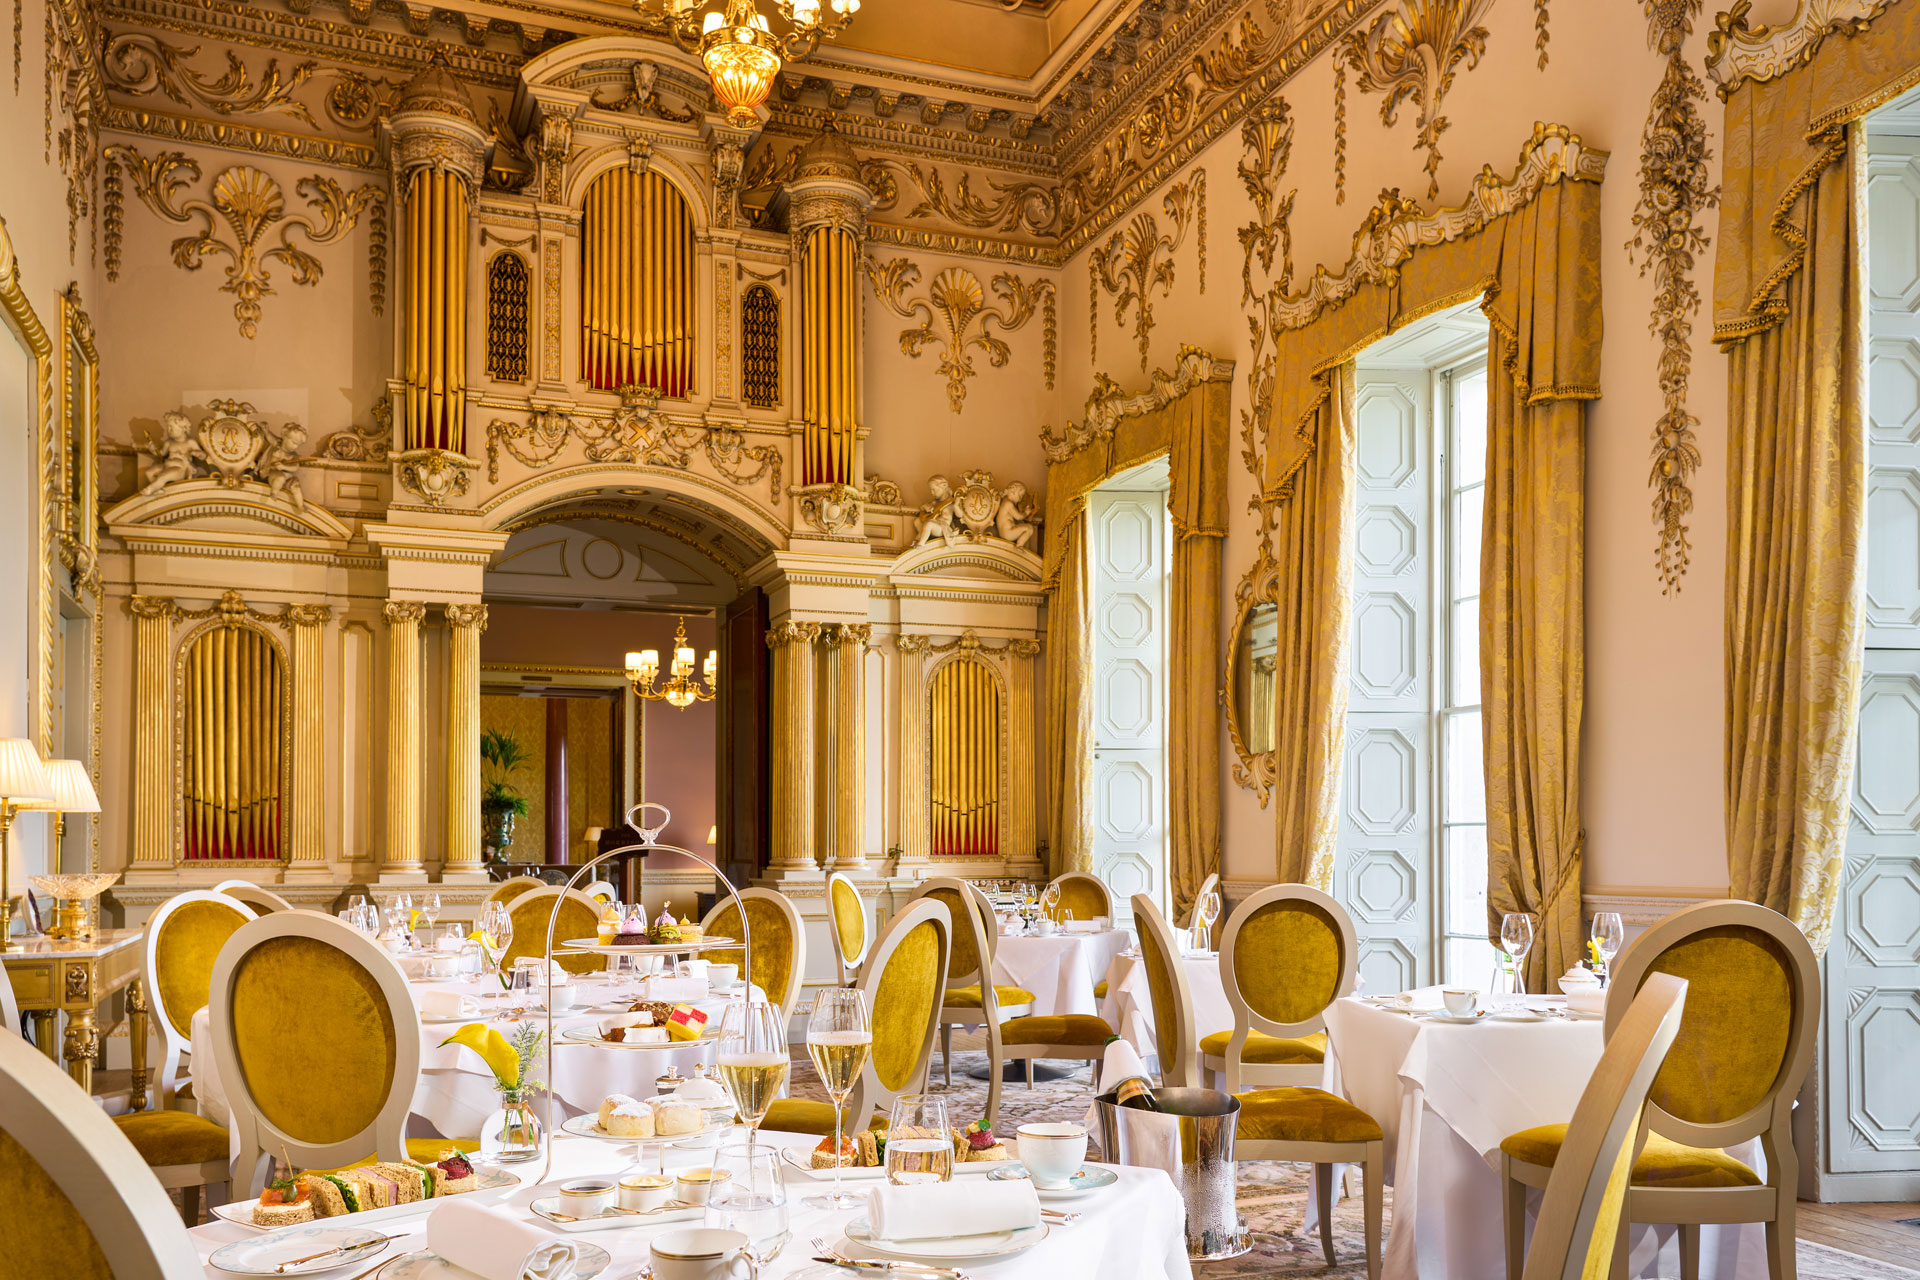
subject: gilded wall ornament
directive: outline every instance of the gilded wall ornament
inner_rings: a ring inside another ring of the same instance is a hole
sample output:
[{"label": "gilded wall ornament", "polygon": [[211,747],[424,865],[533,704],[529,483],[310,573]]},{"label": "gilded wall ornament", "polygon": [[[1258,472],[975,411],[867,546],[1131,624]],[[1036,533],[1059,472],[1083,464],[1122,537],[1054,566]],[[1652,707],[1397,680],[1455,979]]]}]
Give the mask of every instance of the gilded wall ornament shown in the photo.
[{"label": "gilded wall ornament", "polygon": [[1661,343],[1658,378],[1665,406],[1654,427],[1651,474],[1653,517],[1661,532],[1657,560],[1664,593],[1678,592],[1689,561],[1686,518],[1693,508],[1690,480],[1702,461],[1694,430],[1699,420],[1687,410],[1686,397],[1691,361],[1692,321],[1702,300],[1689,272],[1710,242],[1699,219],[1701,212],[1719,204],[1719,188],[1708,184],[1707,128],[1698,106],[1706,100],[1705,83],[1686,58],[1685,45],[1701,7],[1701,0],[1643,0],[1650,45],[1667,63],[1643,131],[1639,197],[1632,219],[1636,231],[1627,251],[1640,254],[1641,274],[1654,273],[1655,295],[1649,328]]},{"label": "gilded wall ornament", "polygon": [[70,263],[76,258],[79,225],[95,215],[94,196],[100,153],[99,135],[105,99],[101,52],[102,44],[98,5],[92,0],[48,0],[45,12],[45,100],[43,157],[51,162],[55,139],[54,120],[56,108],[68,121],[57,135],[60,171],[66,179]]},{"label": "gilded wall ornament", "polygon": [[588,462],[619,463],[684,471],[692,468],[694,450],[699,449],[718,473],[742,488],[767,479],[771,501],[780,498],[783,461],[775,445],[749,445],[743,432],[735,428],[668,419],[655,413],[655,398],[636,391],[628,394],[611,418],[555,411],[536,412],[524,424],[496,418],[487,427],[488,483],[498,482],[502,449],[525,466],[538,471],[553,463],[571,444],[580,443]]},{"label": "gilded wall ornament", "polygon": [[[1335,55],[1336,77],[1351,69],[1361,92],[1384,94],[1380,115],[1384,126],[1394,126],[1403,103],[1412,102],[1417,112],[1415,148],[1427,151],[1428,200],[1439,195],[1440,136],[1450,125],[1440,110],[1460,68],[1473,69],[1484,53],[1488,32],[1480,23],[1494,0],[1395,0],[1391,7],[1341,44]],[[1337,84],[1336,121],[1337,146],[1344,152],[1344,83]]]},{"label": "gilded wall ornament", "polygon": [[1003,489],[994,486],[991,471],[976,470],[963,473],[959,486],[954,486],[945,475],[934,474],[929,480],[930,501],[920,506],[915,517],[915,546],[939,541],[949,546],[960,540],[997,540],[1032,550],[1041,522],[1037,501],[1020,481],[1011,482]]},{"label": "gilded wall ornament", "polygon": [[1199,292],[1205,293],[1205,214],[1206,170],[1196,167],[1188,180],[1174,184],[1163,198],[1162,207],[1171,229],[1163,234],[1156,216],[1146,211],[1138,214],[1089,255],[1089,295],[1090,357],[1097,356],[1099,294],[1103,288],[1115,297],[1114,309],[1115,323],[1125,326],[1128,307],[1135,308],[1134,333],[1143,371],[1146,367],[1153,324],[1152,292],[1157,286],[1162,297],[1170,296],[1175,277],[1174,255],[1184,242],[1189,229],[1198,226]]},{"label": "gilded wall ornament", "polygon": [[269,59],[257,82],[236,53],[227,51],[225,66],[216,77],[194,71],[187,63],[199,54],[199,47],[179,47],[144,32],[126,32],[111,38],[106,47],[105,73],[108,86],[131,97],[160,93],[183,106],[201,106],[223,116],[286,114],[312,127],[319,127],[308,107],[292,95],[314,76],[315,62],[300,63],[283,77],[276,59]]},{"label": "gilded wall ornament", "polygon": [[392,455],[395,483],[399,489],[416,496],[429,507],[440,507],[468,493],[473,463],[463,455],[440,449],[420,449]]},{"label": "gilded wall ornament", "polygon": [[937,371],[946,377],[950,408],[955,414],[962,412],[967,380],[976,374],[969,349],[975,347],[985,352],[993,368],[1006,367],[1012,353],[1008,344],[990,332],[990,327],[1013,333],[1028,324],[1037,308],[1044,310],[1043,329],[1044,370],[1047,389],[1053,389],[1056,355],[1055,285],[1047,279],[1028,280],[1007,271],[994,276],[990,285],[1000,303],[989,306],[981,281],[969,268],[954,266],[942,270],[932,279],[924,296],[908,296],[921,277],[920,268],[903,257],[882,263],[867,258],[865,267],[878,301],[903,319],[923,318],[921,325],[899,333],[901,351],[916,359],[928,344],[939,342],[942,351]]},{"label": "gilded wall ornament", "polygon": [[259,418],[252,404],[231,400],[211,401],[208,415],[195,424],[185,413],[174,409],[162,414],[159,434],[153,441],[135,441],[136,453],[151,460],[142,477],[141,496],[155,495],[178,483],[202,477],[216,477],[224,487],[237,488],[250,481],[264,484],[271,494],[299,510],[304,510],[304,497],[298,484],[296,461],[308,433],[297,423],[290,423],[277,434]]},{"label": "gilded wall ornament", "polygon": [[364,428],[357,425],[329,435],[322,442],[317,452],[319,456],[346,461],[384,461],[390,451],[393,434],[393,411],[391,399],[383,394],[375,403],[371,412],[372,426]]},{"label": "gilded wall ornament", "polygon": [[[172,259],[182,270],[197,271],[208,255],[224,255],[229,261],[222,290],[236,296],[234,312],[241,334],[250,340],[257,335],[264,297],[274,293],[266,263],[275,259],[290,267],[295,285],[312,286],[324,272],[318,257],[290,242],[297,229],[316,247],[340,240],[356,225],[361,212],[377,209],[384,216],[385,192],[368,183],[350,192],[321,174],[301,179],[295,186],[313,211],[313,216],[287,214],[284,194],[277,181],[263,171],[242,164],[222,171],[211,181],[207,199],[181,197],[201,173],[198,162],[179,152],[163,152],[148,160],[130,146],[116,145],[105,149],[109,170],[110,227],[118,225],[119,184],[115,172],[123,163],[130,173],[136,195],[156,214],[177,224],[202,219],[201,231],[172,241]],[[379,273],[384,276],[384,235],[372,238],[372,254]],[[109,279],[117,279],[118,244],[108,245]],[[219,237],[222,228],[231,234],[231,243]],[[268,237],[277,234],[278,244],[267,247]]]},{"label": "gilded wall ornament", "polygon": [[1538,69],[1543,71],[1547,68],[1549,60],[1548,46],[1550,42],[1550,0],[1535,0],[1535,17],[1537,60]]},{"label": "gilded wall ornament", "polygon": [[653,61],[637,60],[630,65],[630,80],[622,93],[609,101],[595,95],[591,104],[596,108],[612,112],[632,111],[636,114],[649,115],[672,123],[689,124],[697,119],[699,112],[690,107],[674,108],[662,98],[657,87],[659,67]]},{"label": "gilded wall ornament", "polygon": [[902,214],[909,220],[939,219],[968,229],[995,230],[1036,238],[1050,238],[1060,234],[1062,208],[1058,183],[1024,179],[1002,182],[989,178],[984,180],[985,196],[975,192],[970,172],[960,168],[949,181],[934,164],[874,157],[861,164],[861,180],[875,193],[874,212],[891,211],[899,206],[899,187],[895,174],[903,174],[922,192],[922,198]]},{"label": "gilded wall ornament", "polygon": [[817,489],[796,490],[801,518],[816,531],[831,537],[845,537],[857,529],[863,517],[864,496],[850,485],[837,483]]},{"label": "gilded wall ornament", "polygon": [[[1276,354],[1270,343],[1277,336],[1272,323],[1276,305],[1290,291],[1293,273],[1290,221],[1295,191],[1279,192],[1290,157],[1295,125],[1285,101],[1275,97],[1242,123],[1242,142],[1249,155],[1239,163],[1238,172],[1255,210],[1255,218],[1238,230],[1243,254],[1243,306],[1247,309],[1249,390],[1247,404],[1241,411],[1243,460],[1256,481],[1264,475],[1262,432],[1272,416]],[[1260,513],[1263,550],[1271,534],[1272,505],[1256,497],[1252,505]],[[1260,286],[1254,282],[1254,267],[1257,260],[1265,280]],[[1276,254],[1280,261],[1279,273],[1273,274]]]}]

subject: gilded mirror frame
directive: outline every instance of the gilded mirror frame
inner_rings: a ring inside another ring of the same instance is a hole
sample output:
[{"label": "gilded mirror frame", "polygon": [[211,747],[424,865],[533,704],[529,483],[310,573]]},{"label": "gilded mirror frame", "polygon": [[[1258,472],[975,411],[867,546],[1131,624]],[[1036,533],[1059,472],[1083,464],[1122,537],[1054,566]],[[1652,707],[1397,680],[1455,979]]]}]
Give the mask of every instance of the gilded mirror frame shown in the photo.
[{"label": "gilded mirror frame", "polygon": [[98,497],[99,359],[91,320],[80,301],[77,284],[59,294],[59,337],[55,386],[58,402],[55,417],[58,452],[57,467],[58,505],[54,523],[62,563],[73,573],[75,598],[84,590],[98,591]]},{"label": "gilded mirror frame", "polygon": [[1275,753],[1271,750],[1258,752],[1250,751],[1240,720],[1235,691],[1236,670],[1241,643],[1256,608],[1263,604],[1277,604],[1278,564],[1273,557],[1269,542],[1264,537],[1260,543],[1258,556],[1236,588],[1234,622],[1227,641],[1225,667],[1220,696],[1224,709],[1229,736],[1236,758],[1232,771],[1234,782],[1254,792],[1262,809],[1267,805],[1276,777]]}]

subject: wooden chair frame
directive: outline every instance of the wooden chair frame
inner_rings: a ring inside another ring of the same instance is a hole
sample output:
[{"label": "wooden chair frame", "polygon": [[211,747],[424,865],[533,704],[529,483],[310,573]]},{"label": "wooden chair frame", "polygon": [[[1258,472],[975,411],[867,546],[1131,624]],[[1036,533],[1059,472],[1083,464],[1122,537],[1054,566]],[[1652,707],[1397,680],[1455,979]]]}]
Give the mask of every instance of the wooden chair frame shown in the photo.
[{"label": "wooden chair frame", "polygon": [[290,911],[296,909],[288,900],[253,882],[242,879],[229,879],[212,886],[212,892],[226,895],[246,905],[257,915],[280,911]]},{"label": "wooden chair frame", "polygon": [[618,891],[612,883],[601,878],[588,884],[581,889],[588,897],[597,899],[604,906],[618,900]]},{"label": "wooden chair frame", "polygon": [[158,1109],[172,1108],[179,1088],[190,1080],[190,1074],[182,1071],[182,1060],[191,1054],[190,1036],[176,1029],[168,1010],[159,976],[158,944],[162,926],[180,909],[193,903],[212,903],[235,911],[243,917],[243,925],[260,914],[227,889],[184,891],[163,902],[152,914],[144,927],[142,973],[141,979],[151,1013],[149,1022],[160,1037],[161,1049],[155,1086]]},{"label": "wooden chair frame", "polygon": [[[828,877],[825,896],[831,944],[843,985],[852,985],[874,943],[874,931],[865,901],[851,878],[842,872],[833,872]],[[852,894],[859,907],[862,924],[861,946],[855,955],[845,955],[835,913],[834,898],[836,886],[840,886]]]},{"label": "wooden chair frame", "polygon": [[1246,1088],[1293,1086],[1320,1087],[1325,1077],[1324,1063],[1278,1064],[1245,1063],[1242,1056],[1253,1032],[1284,1038],[1297,1038],[1326,1030],[1324,1008],[1311,1017],[1294,1023],[1276,1023],[1253,1010],[1239,984],[1232,956],[1242,927],[1263,907],[1279,901],[1303,901],[1323,910],[1335,923],[1342,948],[1342,962],[1333,1000],[1349,996],[1355,985],[1357,969],[1357,934],[1349,912],[1330,895],[1303,884],[1282,884],[1266,887],[1244,900],[1227,919],[1219,948],[1218,965],[1225,994],[1236,1019],[1225,1055],[1202,1055],[1202,1070],[1224,1075],[1226,1092],[1237,1093]]},{"label": "wooden chair frame", "polygon": [[1051,888],[1055,885],[1062,885],[1070,881],[1086,881],[1091,883],[1100,893],[1106,905],[1106,910],[1102,913],[1111,920],[1114,916],[1112,892],[1105,883],[1096,876],[1085,872],[1069,871],[1056,876],[1046,887]]},{"label": "wooden chair frame", "polygon": [[[265,1156],[282,1152],[298,1168],[340,1168],[372,1154],[383,1160],[407,1159],[405,1136],[412,1098],[420,1076],[422,1052],[418,1010],[403,971],[377,942],[342,921],[316,913],[293,912],[256,918],[237,931],[221,951],[212,976],[211,1012],[215,1059],[233,1111],[233,1123],[240,1140],[233,1185],[256,1197],[264,1186]],[[286,1132],[260,1115],[240,1062],[233,1032],[232,992],[241,959],[255,947],[281,936],[318,940],[340,951],[370,974],[387,1004],[395,1028],[395,1063],[388,1094],[375,1116],[362,1130],[340,1141],[318,1145]]]},{"label": "wooden chair frame", "polygon": [[[1655,961],[1669,949],[1702,931],[1729,926],[1749,928],[1772,939],[1787,953],[1795,1007],[1780,1074],[1770,1092],[1748,1112],[1716,1124],[1698,1125],[1683,1121],[1648,1101],[1643,1129],[1690,1147],[1720,1149],[1760,1137],[1767,1167],[1761,1186],[1682,1188],[1630,1186],[1616,1250],[1615,1276],[1624,1274],[1629,1227],[1633,1222],[1678,1225],[1682,1280],[1698,1280],[1700,1226],[1764,1222],[1769,1273],[1772,1280],[1795,1280],[1794,1250],[1798,1163],[1791,1132],[1792,1106],[1812,1062],[1822,1003],[1818,961],[1804,935],[1785,916],[1757,904],[1735,900],[1700,903],[1665,917],[1639,935],[1614,963],[1605,1009],[1604,1031],[1610,1044]],[[1508,1276],[1513,1280],[1521,1275],[1520,1254],[1525,1231],[1526,1187],[1546,1188],[1553,1169],[1502,1155]]]},{"label": "wooden chair frame", "polygon": [[[945,932],[936,986],[939,991],[947,986],[947,966],[951,956],[953,921],[944,903],[928,899],[911,902],[894,915],[868,949],[868,957],[855,985],[866,995],[870,1009],[881,978],[895,951],[914,928],[927,921],[932,920]],[[846,1133],[858,1133],[867,1126],[876,1110],[889,1109],[900,1095],[924,1090],[934,1042],[940,1023],[938,1000],[923,1035],[915,1070],[909,1073],[907,1085],[899,1090],[888,1089],[879,1079],[871,1053],[848,1100],[848,1116],[844,1127]]]},{"label": "wooden chair frame", "polygon": [[67,1073],[20,1036],[0,1036],[0,1115],[5,1115],[7,1132],[45,1172],[81,1213],[116,1280],[187,1280],[205,1272],[193,1243],[162,1186],[128,1139]]},{"label": "wooden chair frame", "polygon": [[[971,926],[979,968],[969,973],[948,972],[946,988],[964,987],[978,983],[982,999],[978,1008],[943,1004],[939,1021],[946,1088],[951,1086],[951,1039],[953,1027],[984,1027],[987,1033],[990,1077],[986,1114],[990,1122],[996,1115],[1002,1087],[1002,1070],[1005,1059],[999,1024],[1012,1018],[1031,1015],[1034,1006],[1030,1002],[1001,1007],[994,988],[993,971],[999,935],[997,917],[986,894],[970,881],[955,877],[931,877],[917,885],[912,900],[923,900],[939,887],[958,891],[963,899],[973,905],[971,924],[956,921],[951,924],[957,938],[960,929]],[[994,920],[994,927],[986,928],[985,920]]]},{"label": "wooden chair frame", "polygon": [[[791,1020],[804,985],[807,952],[804,925],[798,908],[786,895],[767,888],[752,887],[738,891],[741,900],[740,911],[747,911],[747,903],[757,900],[772,902],[786,919],[794,949],[785,992],[766,992],[769,999],[780,1009],[783,1023]],[[720,901],[703,916],[701,926],[704,932],[733,903],[729,897]],[[742,973],[741,980],[751,983],[751,974]],[[755,947],[768,945],[760,940],[755,940]]]},{"label": "wooden chair frame", "polygon": [[1669,974],[1653,974],[1620,1016],[1600,1061],[1581,1096],[1545,1192],[1539,1222],[1520,1280],[1580,1280],[1591,1273],[1590,1264],[1596,1246],[1616,1247],[1595,1239],[1609,1194],[1617,1196],[1621,1223],[1626,1221],[1625,1203],[1631,1191],[1613,1186],[1612,1179],[1627,1144],[1634,1146],[1621,1177],[1627,1177],[1644,1141],[1646,1095],[1679,1030],[1688,983]]},{"label": "wooden chair frame", "polygon": [[[1336,1264],[1332,1234],[1333,1165],[1358,1164],[1363,1166],[1365,1251],[1368,1280],[1379,1280],[1382,1244],[1384,1141],[1324,1142],[1253,1139],[1237,1137],[1233,1148],[1237,1160],[1268,1160],[1307,1163],[1314,1165],[1323,1253],[1329,1268]],[[1176,1065],[1187,1075],[1169,1080],[1163,1063],[1163,1083],[1171,1087],[1191,1087],[1193,1014],[1190,987],[1177,949],[1172,945],[1172,930],[1151,897],[1140,893],[1130,900],[1136,926],[1151,933],[1168,950],[1171,993],[1175,1006],[1175,1020],[1184,1031],[1179,1044],[1188,1046],[1184,1061]],[[1156,1025],[1166,1011],[1155,1008]]]},{"label": "wooden chair frame", "polygon": [[[1155,1031],[1155,1049],[1160,1058],[1161,1085],[1171,1088],[1201,1088],[1201,1065],[1190,990],[1186,984],[1182,954],[1175,940],[1171,927],[1155,905],[1144,895],[1134,895],[1135,927],[1141,932],[1142,966],[1147,964],[1145,949],[1148,932],[1167,958],[1177,990],[1173,1061],[1159,1048],[1166,1038],[1161,1032],[1160,1019],[1165,1011],[1154,1007]],[[1153,908],[1146,916],[1139,915],[1139,903],[1144,900]]]}]

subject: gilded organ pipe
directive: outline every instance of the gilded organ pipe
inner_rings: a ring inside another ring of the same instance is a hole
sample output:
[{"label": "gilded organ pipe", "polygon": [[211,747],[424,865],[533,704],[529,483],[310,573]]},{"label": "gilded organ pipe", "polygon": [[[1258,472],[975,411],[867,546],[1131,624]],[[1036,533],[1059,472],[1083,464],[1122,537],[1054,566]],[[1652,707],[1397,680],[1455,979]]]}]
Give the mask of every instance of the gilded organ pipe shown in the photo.
[{"label": "gilded organ pipe", "polygon": [[935,673],[928,693],[930,852],[938,855],[995,856],[999,853],[998,822],[999,790],[1000,696],[992,671],[979,661],[964,659],[948,662]]},{"label": "gilded organ pipe", "polygon": [[667,396],[684,397],[693,391],[693,325],[694,255],[692,219],[684,197],[664,178],[654,173],[636,174],[622,168],[602,175],[589,187],[583,204],[582,299],[582,379],[595,389],[616,391],[631,387],[652,388]]},{"label": "gilded organ pipe", "polygon": [[405,335],[406,364],[407,448],[465,451],[465,310],[467,299],[469,200],[467,184],[460,174],[433,168],[419,168],[407,184],[407,329]]},{"label": "gilded organ pipe", "polygon": [[282,736],[286,686],[281,657],[266,635],[254,628],[219,626],[203,633],[189,645],[184,657],[182,720],[183,852],[187,860],[271,860],[283,857],[281,812],[283,767]]}]

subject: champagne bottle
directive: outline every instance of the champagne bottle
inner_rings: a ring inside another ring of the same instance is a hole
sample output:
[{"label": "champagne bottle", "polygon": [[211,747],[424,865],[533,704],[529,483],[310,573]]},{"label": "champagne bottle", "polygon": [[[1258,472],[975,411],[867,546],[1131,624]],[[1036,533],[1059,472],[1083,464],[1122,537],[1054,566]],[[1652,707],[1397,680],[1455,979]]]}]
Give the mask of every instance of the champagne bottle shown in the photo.
[{"label": "champagne bottle", "polygon": [[1144,1076],[1134,1076],[1120,1082],[1115,1091],[1115,1101],[1118,1106],[1136,1110],[1158,1112],[1160,1108],[1154,1096],[1151,1084]]}]

